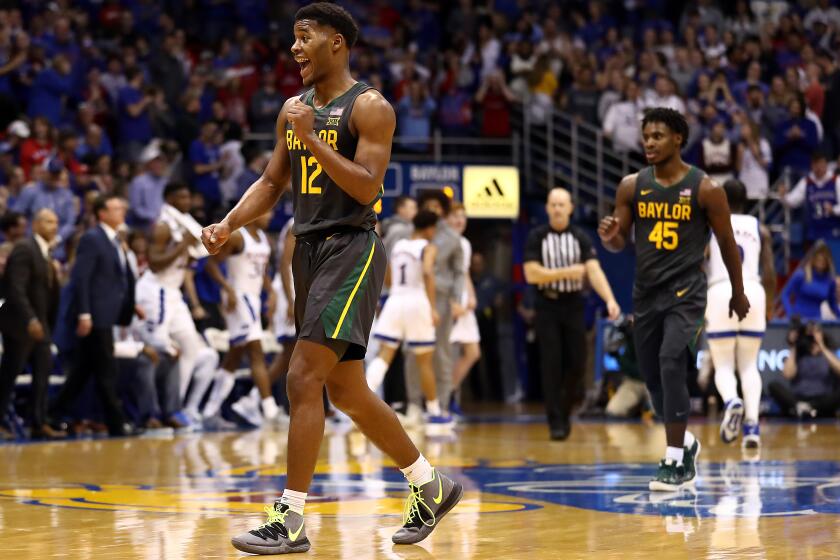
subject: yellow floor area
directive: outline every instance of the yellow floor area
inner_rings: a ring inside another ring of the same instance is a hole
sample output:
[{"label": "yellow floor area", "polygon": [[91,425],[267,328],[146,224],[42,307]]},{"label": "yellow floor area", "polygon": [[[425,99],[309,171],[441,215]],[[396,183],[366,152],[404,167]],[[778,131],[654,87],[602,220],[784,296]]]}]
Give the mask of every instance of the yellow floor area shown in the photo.
[{"label": "yellow floor area", "polygon": [[[454,438],[413,435],[421,450],[435,465],[465,484],[465,499],[427,540],[416,546],[392,546],[390,536],[399,525],[406,486],[397,470],[356,431],[337,430],[324,437],[321,457],[307,507],[307,534],[313,546],[307,557],[330,559],[499,559],[650,558],[770,558],[811,559],[840,558],[840,423],[763,425],[761,455],[744,456],[738,446],[723,446],[713,422],[690,426],[703,443],[696,492],[657,496],[647,491],[647,483],[664,448],[664,435],[660,425],[590,422],[576,425],[568,442],[550,442],[545,425],[504,417],[459,428]],[[229,538],[262,522],[262,508],[282,491],[286,449],[285,432],[265,431],[7,445],[0,447],[0,549],[3,558],[142,559],[238,558],[247,556],[230,547]]]}]

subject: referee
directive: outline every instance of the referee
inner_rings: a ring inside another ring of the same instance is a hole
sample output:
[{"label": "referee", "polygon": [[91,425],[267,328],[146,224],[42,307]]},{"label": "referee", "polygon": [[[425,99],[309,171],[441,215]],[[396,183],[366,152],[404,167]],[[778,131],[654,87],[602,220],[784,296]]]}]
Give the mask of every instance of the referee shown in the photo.
[{"label": "referee", "polygon": [[536,309],[536,329],[540,353],[543,390],[551,440],[565,440],[570,434],[570,415],[579,383],[583,380],[587,349],[585,329],[583,288],[585,277],[601,298],[606,302],[609,318],[616,319],[621,313],[589,237],[581,229],[569,223],[574,207],[570,193],[563,188],[554,188],[548,194],[546,208],[550,223],[533,229],[529,234],[524,255],[524,272],[527,283],[536,285],[539,293]]}]

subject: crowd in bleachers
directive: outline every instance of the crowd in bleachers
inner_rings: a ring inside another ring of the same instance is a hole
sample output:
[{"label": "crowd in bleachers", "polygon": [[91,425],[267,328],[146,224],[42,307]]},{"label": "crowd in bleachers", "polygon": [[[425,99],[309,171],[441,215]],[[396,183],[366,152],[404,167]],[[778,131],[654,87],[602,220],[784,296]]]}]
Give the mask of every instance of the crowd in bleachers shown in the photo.
[{"label": "crowd in bleachers", "polygon": [[[692,131],[685,157],[719,179],[740,176],[754,200],[766,197],[772,181],[787,168],[804,183],[781,192],[789,206],[806,205],[810,227],[818,210],[821,229],[808,238],[840,237],[840,196],[815,202],[806,194],[813,184],[836,191],[835,164],[840,148],[840,74],[840,9],[833,0],[714,2],[619,1],[565,2],[502,0],[464,0],[448,3],[413,1],[342,2],[360,22],[361,39],[352,56],[354,75],[380,89],[393,104],[398,117],[396,151],[429,152],[428,138],[435,130],[452,137],[507,137],[513,133],[513,114],[524,109],[538,126],[559,109],[604,132],[618,151],[637,152],[640,143],[639,118],[646,107],[670,106],[688,115]],[[59,221],[51,252],[59,283],[69,279],[79,238],[97,222],[93,204],[100,195],[118,194],[128,202],[126,248],[132,248],[138,273],[146,268],[146,235],[160,214],[166,184],[183,180],[192,187],[192,215],[202,224],[221,216],[266,166],[276,117],[284,101],[300,91],[299,68],[289,55],[293,14],[301,3],[262,0],[180,1],[127,0],[0,3],[0,273],[16,241],[27,235],[40,210],[48,207]],[[218,302],[218,288],[198,268],[197,299],[206,308]]]}]

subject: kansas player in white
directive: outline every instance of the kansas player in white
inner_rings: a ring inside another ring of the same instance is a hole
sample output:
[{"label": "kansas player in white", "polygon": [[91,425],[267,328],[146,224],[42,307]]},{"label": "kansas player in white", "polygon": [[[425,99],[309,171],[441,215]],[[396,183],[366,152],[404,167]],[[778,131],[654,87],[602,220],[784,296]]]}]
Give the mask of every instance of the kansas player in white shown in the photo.
[{"label": "kansas player in white", "polygon": [[191,384],[192,388],[186,401],[184,411],[194,428],[200,426],[202,417],[198,410],[203,397],[213,380],[214,372],[218,364],[218,354],[207,345],[196,329],[189,309],[184,301],[182,288],[193,279],[188,273],[191,246],[201,248],[195,237],[179,222],[172,217],[177,213],[187,214],[191,206],[191,192],[186,184],[174,182],[166,186],[164,192],[164,210],[154,228],[148,251],[149,267],[140,278],[136,286],[136,301],[146,315],[144,330],[168,347],[170,341],[177,348],[180,377],[180,396],[182,403]]},{"label": "kansas player in white", "polygon": [[392,248],[389,267],[384,283],[390,287],[390,294],[381,311],[374,329],[374,337],[380,341],[379,355],[368,367],[366,373],[368,384],[375,392],[380,386],[400,344],[404,343],[406,348],[414,354],[420,375],[420,384],[425,399],[429,424],[447,423],[438,400],[433,363],[433,353],[435,342],[435,329],[438,319],[435,309],[435,282],[434,265],[437,247],[430,243],[436,232],[437,215],[428,211],[419,211],[413,220],[414,228],[411,238],[397,241]]},{"label": "kansas player in white", "polygon": [[277,303],[274,315],[274,322],[273,329],[278,343],[282,345],[283,350],[277,354],[269,370],[269,377],[272,384],[281,378],[288,370],[290,358],[296,342],[296,332],[294,314],[294,285],[292,277],[291,263],[295,245],[295,236],[291,233],[295,218],[290,218],[282,229],[278,237],[276,255],[276,272],[272,285],[272,290],[276,293]]},{"label": "kansas player in white", "polygon": [[[474,311],[477,303],[474,288],[469,271],[472,257],[472,246],[468,239],[463,235],[467,224],[466,210],[462,204],[453,202],[451,210],[447,218],[450,226],[460,235],[464,259],[464,287],[459,305],[453,305],[453,314],[455,321],[450,334],[450,342],[461,347],[461,353],[454,366],[452,384],[455,396],[461,384],[472,368],[481,357],[479,328]],[[456,402],[454,409],[459,409]]]},{"label": "kansas player in white", "polygon": [[[271,248],[265,232],[271,218],[270,212],[234,233],[219,253],[210,258],[207,265],[208,274],[222,287],[222,302],[230,343],[230,348],[223,361],[204,411],[205,415],[216,413],[232,390],[235,381],[234,374],[246,352],[249,358],[252,378],[259,394],[258,403],[248,395],[233,405],[233,410],[253,425],[261,426],[264,418],[273,421],[280,412],[272,394],[261,343],[263,332],[261,321],[261,293],[265,289],[269,296],[269,315],[273,314],[276,299],[267,271]],[[223,260],[227,261],[227,278],[222,274],[218,264]]]},{"label": "kansas player in white", "polygon": [[[730,316],[728,305],[731,295],[731,286],[716,238],[711,239],[708,267],[708,299],[706,315],[706,329],[709,348],[715,369],[715,384],[726,405],[720,431],[721,439],[727,444],[736,440],[743,420],[743,436],[742,445],[746,448],[757,448],[760,444],[758,419],[762,385],[757,363],[758,355],[766,326],[767,302],[772,302],[775,279],[770,234],[755,217],[743,213],[747,199],[746,189],[742,182],[732,179],[725,182],[724,187],[732,214],[731,219],[736,243],[741,253],[745,294],[752,304],[749,313],[742,321]],[[736,368],[740,377],[743,399],[738,397],[735,374]]]}]

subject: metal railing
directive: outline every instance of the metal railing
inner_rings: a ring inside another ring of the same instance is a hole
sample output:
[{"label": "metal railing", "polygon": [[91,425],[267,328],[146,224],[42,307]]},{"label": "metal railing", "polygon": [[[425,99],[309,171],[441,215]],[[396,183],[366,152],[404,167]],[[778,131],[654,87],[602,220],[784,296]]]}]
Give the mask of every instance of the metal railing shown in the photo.
[{"label": "metal railing", "polygon": [[[498,164],[520,166],[520,158],[522,153],[520,132],[516,129],[510,137],[498,138],[454,136],[446,136],[436,129],[430,137],[395,136],[393,140],[392,160],[398,161],[436,163],[446,162]],[[269,143],[274,142],[275,136],[269,133],[246,133],[244,141],[255,141]],[[411,146],[427,147],[419,150],[410,149]]]},{"label": "metal railing", "polygon": [[561,186],[569,188],[579,206],[589,206],[596,215],[603,215],[614,198],[617,186],[624,176],[645,165],[640,155],[615,150],[609,140],[599,128],[572,115],[545,106],[545,118],[536,122],[529,108],[530,104],[527,98],[522,109],[522,133],[524,152],[524,175],[526,184],[538,190]]},{"label": "metal railing", "polygon": [[[601,129],[572,115],[545,106],[545,118],[536,123],[529,109],[531,100],[525,99],[521,109],[521,119],[516,123],[522,129],[523,157],[523,172],[526,188],[542,191],[555,186],[564,186],[571,191],[579,207],[596,219],[610,211],[617,187],[623,177],[647,165],[641,155],[615,150]],[[791,240],[790,236],[791,210],[782,203],[777,193],[779,184],[790,184],[790,170],[786,169],[770,189],[768,198],[759,202],[754,211],[773,235],[775,262],[789,263],[791,255]]]},{"label": "metal railing", "polygon": [[760,223],[764,224],[772,235],[774,258],[776,263],[780,258],[784,264],[784,271],[785,275],[791,259],[791,233],[792,214],[789,207],[784,204],[778,193],[780,186],[785,185],[789,189],[791,181],[791,170],[787,166],[770,188],[766,198],[758,202],[751,213],[758,217]]}]

